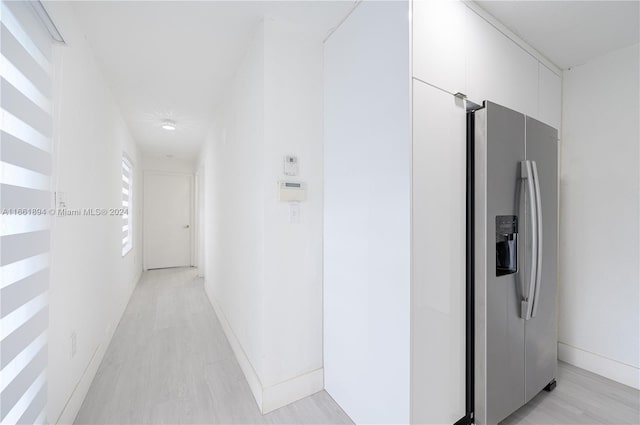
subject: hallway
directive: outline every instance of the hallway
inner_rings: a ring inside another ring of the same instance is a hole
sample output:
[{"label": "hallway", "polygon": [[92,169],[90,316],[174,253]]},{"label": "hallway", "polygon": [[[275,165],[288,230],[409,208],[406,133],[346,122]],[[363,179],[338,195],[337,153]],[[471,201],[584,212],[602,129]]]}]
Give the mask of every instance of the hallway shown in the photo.
[{"label": "hallway", "polygon": [[245,379],[204,290],[202,279],[197,277],[197,270],[192,267],[145,271],[135,290],[76,420],[80,424],[184,423],[319,424],[347,424],[352,422],[325,391],[321,392],[263,416],[260,413]]},{"label": "hallway", "polygon": [[[640,67],[640,1],[347,0],[104,1],[0,0],[0,424],[414,424],[640,424],[640,96]],[[618,224],[624,236],[610,244],[612,225]]]}]

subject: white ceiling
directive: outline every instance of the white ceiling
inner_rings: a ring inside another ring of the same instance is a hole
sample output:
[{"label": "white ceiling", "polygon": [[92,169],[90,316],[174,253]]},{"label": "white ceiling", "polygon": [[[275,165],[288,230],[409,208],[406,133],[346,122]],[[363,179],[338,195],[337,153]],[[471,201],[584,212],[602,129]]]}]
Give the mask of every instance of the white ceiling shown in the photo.
[{"label": "white ceiling", "polygon": [[626,1],[609,1],[605,0],[595,1],[489,1],[475,0],[482,8],[544,55],[552,62],[563,69],[582,64],[594,58],[619,48],[625,47],[639,42],[640,26],[640,2],[636,0]]},{"label": "white ceiling", "polygon": [[[321,41],[330,29],[336,26],[353,6],[353,1],[252,2],[248,1],[217,1],[201,2],[179,1],[86,1],[74,3],[76,14],[135,140],[147,155],[172,155],[178,158],[194,158],[198,153],[214,116],[215,109],[246,50],[252,37],[264,15],[300,24],[302,30]],[[177,131],[167,131],[160,128],[161,120],[169,118],[177,123]]]},{"label": "white ceiling", "polygon": [[[343,19],[353,6],[353,0],[331,1],[292,1],[82,1],[73,3],[78,17],[133,136],[145,153],[191,159],[197,156],[225,89],[239,64],[260,21],[265,15],[298,23],[301,29],[320,40]],[[561,68],[566,68],[580,64],[615,49],[639,42],[639,1],[513,1],[476,1],[480,6]],[[172,132],[160,129],[160,122],[166,118],[175,120],[179,129]]]}]

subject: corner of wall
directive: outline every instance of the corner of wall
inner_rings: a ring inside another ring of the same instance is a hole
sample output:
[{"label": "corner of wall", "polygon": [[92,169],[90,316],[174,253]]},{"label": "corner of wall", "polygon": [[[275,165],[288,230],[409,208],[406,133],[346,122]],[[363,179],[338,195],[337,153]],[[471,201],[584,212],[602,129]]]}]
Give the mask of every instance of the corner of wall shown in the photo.
[{"label": "corner of wall", "polygon": [[261,407],[263,400],[263,388],[259,378],[254,368],[244,350],[240,342],[233,331],[232,328],[219,304],[205,284],[205,291],[212,305],[229,343],[244,375],[247,381],[258,406]]},{"label": "corner of wall", "polygon": [[314,394],[324,389],[324,369],[320,368],[298,376],[283,382],[263,389],[261,408],[262,413],[265,414],[285,406],[291,403]]},{"label": "corner of wall", "polygon": [[216,300],[205,285],[205,290],[219,320],[224,332],[250,388],[256,402],[262,414],[268,413],[323,390],[324,386],[324,369],[320,368],[280,383],[264,388],[259,377],[231,327],[224,313]]},{"label": "corner of wall", "polygon": [[560,360],[612,380],[636,389],[640,389],[640,369],[636,367],[622,363],[588,351],[566,344],[562,342],[558,342],[558,358]]}]

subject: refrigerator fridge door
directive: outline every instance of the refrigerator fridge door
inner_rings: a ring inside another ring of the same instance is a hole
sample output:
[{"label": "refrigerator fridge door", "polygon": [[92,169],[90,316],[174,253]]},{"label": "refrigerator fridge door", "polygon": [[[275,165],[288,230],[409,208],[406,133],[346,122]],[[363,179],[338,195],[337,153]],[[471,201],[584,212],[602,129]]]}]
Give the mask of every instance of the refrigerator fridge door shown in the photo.
[{"label": "refrigerator fridge door", "polygon": [[556,377],[557,357],[557,273],[558,177],[557,130],[532,118],[526,117],[526,159],[532,162],[537,170],[535,183],[538,188],[538,225],[541,230],[539,255],[536,274],[536,285],[531,318],[525,322],[525,402],[529,401]]},{"label": "refrigerator fridge door", "polygon": [[523,405],[525,390],[525,321],[521,317],[521,303],[524,283],[522,279],[530,274],[525,261],[526,228],[523,224],[529,222],[525,200],[522,192],[521,163],[525,158],[525,115],[487,101],[484,108],[474,113],[474,129],[475,199],[474,216],[475,238],[474,245],[475,331],[474,414],[476,424],[495,424]]}]

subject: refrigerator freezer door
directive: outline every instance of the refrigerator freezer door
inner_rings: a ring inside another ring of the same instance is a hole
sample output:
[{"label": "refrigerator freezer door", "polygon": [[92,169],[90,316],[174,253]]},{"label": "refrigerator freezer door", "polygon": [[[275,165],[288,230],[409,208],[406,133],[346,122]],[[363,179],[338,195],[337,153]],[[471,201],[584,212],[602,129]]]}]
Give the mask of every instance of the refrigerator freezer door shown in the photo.
[{"label": "refrigerator freezer door", "polygon": [[[529,218],[525,217],[524,198],[521,194],[520,164],[525,158],[525,115],[487,101],[485,108],[475,112],[475,159],[475,216],[474,220],[475,232],[475,385],[475,422],[479,424],[495,424],[523,405],[525,392],[524,372],[525,362],[524,320],[520,316],[523,278],[529,275],[524,261],[525,249],[518,249],[518,272],[511,274],[498,274],[496,269],[496,216],[518,216],[518,223],[526,223]],[[521,248],[526,245],[523,236],[524,225],[519,228],[518,244]]]},{"label": "refrigerator freezer door", "polygon": [[526,117],[526,159],[536,163],[540,198],[540,218],[543,234],[541,240],[541,262],[538,279],[539,285],[534,299],[535,315],[525,323],[525,384],[526,390],[525,403],[530,400],[556,377],[557,357],[557,258],[558,193],[557,130],[532,118]]}]

